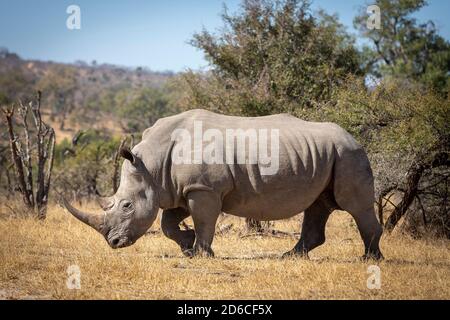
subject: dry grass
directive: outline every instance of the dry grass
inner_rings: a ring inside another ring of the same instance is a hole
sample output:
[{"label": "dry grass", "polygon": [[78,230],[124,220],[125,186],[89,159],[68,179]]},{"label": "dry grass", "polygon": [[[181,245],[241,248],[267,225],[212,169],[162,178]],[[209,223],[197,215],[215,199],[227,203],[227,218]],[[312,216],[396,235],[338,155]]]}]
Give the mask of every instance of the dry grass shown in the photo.
[{"label": "dry grass", "polygon": [[[347,213],[337,212],[332,215],[327,227],[327,243],[312,252],[310,260],[297,258],[285,260],[279,259],[280,254],[293,246],[297,240],[290,238],[256,237],[239,238],[239,232],[242,228],[242,220],[230,216],[220,223],[225,224],[233,223],[234,227],[224,235],[216,237],[213,247],[216,253],[215,259],[199,258],[190,259],[183,257],[176,244],[159,233],[143,237],[133,247],[117,250],[110,249],[99,234],[77,221],[58,207],[52,207],[46,221],[39,221],[29,218],[9,218],[4,214],[0,215],[0,298],[105,299],[293,299],[450,299],[450,242],[446,240],[415,240],[399,233],[383,237],[382,248],[386,259],[379,264],[382,274],[382,286],[380,290],[369,290],[366,285],[367,277],[367,266],[375,262],[362,262],[358,258],[362,253],[362,243],[352,219]],[[77,264],[81,271],[81,290],[69,290],[66,285],[67,267]],[[298,231],[298,219],[274,223],[277,230]]]}]

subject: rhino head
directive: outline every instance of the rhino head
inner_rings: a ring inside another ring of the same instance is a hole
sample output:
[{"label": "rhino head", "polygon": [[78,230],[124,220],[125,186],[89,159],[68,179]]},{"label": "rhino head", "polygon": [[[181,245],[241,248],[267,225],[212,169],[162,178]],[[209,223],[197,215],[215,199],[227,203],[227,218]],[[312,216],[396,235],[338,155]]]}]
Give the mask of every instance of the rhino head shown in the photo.
[{"label": "rhino head", "polygon": [[139,156],[127,149],[120,149],[120,155],[127,160],[123,162],[121,174],[120,185],[116,193],[110,197],[99,197],[98,201],[103,210],[103,213],[90,213],[79,210],[73,207],[67,200],[63,198],[63,202],[68,211],[75,217],[96,230],[102,234],[110,246],[115,249],[125,247],[134,244],[150,227],[156,218],[159,206],[158,194],[148,171]]}]

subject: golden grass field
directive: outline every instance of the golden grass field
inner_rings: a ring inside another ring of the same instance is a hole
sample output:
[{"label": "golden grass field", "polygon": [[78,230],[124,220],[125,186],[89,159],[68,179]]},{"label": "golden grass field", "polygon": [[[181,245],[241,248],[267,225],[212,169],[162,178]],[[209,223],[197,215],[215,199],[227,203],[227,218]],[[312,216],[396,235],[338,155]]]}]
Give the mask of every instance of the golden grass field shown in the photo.
[{"label": "golden grass field", "polygon": [[[229,216],[219,219],[218,226],[233,224],[233,228],[224,234],[216,236],[213,246],[216,258],[184,258],[176,244],[158,232],[144,236],[133,246],[117,250],[110,249],[105,240],[95,231],[78,221],[58,206],[51,206],[46,221],[38,221],[32,218],[11,218],[2,210],[0,217],[0,299],[7,299],[450,299],[450,241],[441,239],[416,240],[398,232],[383,236],[381,246],[386,259],[378,264],[381,270],[381,289],[367,289],[368,266],[376,262],[364,262],[359,259],[363,252],[363,245],[351,216],[343,211],[333,213],[327,226],[327,242],[312,252],[309,260],[300,258],[280,259],[281,254],[294,246],[296,239],[291,237],[277,238],[270,236],[240,237],[244,226],[244,220]],[[81,289],[68,289],[66,283],[68,276],[67,270],[70,265],[78,265],[81,272]],[[299,218],[276,222],[272,228],[289,232],[299,232]],[[154,225],[151,230],[159,231],[159,225]]]}]

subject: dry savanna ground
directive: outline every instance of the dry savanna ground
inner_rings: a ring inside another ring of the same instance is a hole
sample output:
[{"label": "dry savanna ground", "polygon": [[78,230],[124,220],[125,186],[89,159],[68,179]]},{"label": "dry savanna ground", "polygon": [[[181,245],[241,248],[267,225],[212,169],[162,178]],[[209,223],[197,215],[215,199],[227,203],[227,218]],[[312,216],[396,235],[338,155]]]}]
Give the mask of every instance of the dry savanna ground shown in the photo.
[{"label": "dry savanna ground", "polygon": [[[139,240],[134,246],[117,250],[111,250],[100,235],[72,217],[59,206],[51,206],[46,221],[38,221],[31,218],[12,218],[3,212],[0,216],[0,298],[9,299],[259,299],[450,299],[450,242],[446,240],[426,239],[416,240],[398,232],[383,237],[381,246],[386,259],[380,263],[359,261],[363,248],[355,224],[350,215],[344,212],[333,213],[327,226],[327,240],[325,244],[311,253],[309,260],[299,258],[279,259],[282,253],[294,246],[296,239],[291,237],[257,236],[249,235],[242,237],[243,220],[229,216],[219,219],[218,228],[229,229],[221,235],[217,234],[213,246],[217,258],[196,258],[190,259],[183,257],[177,245],[160,233],[158,224],[152,227],[153,231]],[[381,269],[381,289],[368,289],[366,280],[375,273],[368,273],[368,267],[376,263]],[[299,232],[299,218],[274,223],[273,228],[287,232]],[[79,267],[80,273],[80,289],[68,289],[67,282],[74,274],[73,264]]]}]

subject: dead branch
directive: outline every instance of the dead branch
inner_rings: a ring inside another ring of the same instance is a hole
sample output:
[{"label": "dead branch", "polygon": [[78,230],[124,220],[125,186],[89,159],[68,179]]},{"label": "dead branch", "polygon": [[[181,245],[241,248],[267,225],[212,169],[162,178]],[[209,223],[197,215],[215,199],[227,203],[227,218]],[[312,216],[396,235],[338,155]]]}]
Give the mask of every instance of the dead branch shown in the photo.
[{"label": "dead branch", "polygon": [[301,234],[297,232],[286,232],[278,230],[272,230],[274,229],[270,230],[265,230],[261,232],[256,232],[244,234],[240,236],[240,238],[255,237],[268,236],[278,238],[288,238],[286,237],[293,238],[298,238]]},{"label": "dead branch", "polygon": [[426,212],[423,205],[422,201],[419,195],[416,195],[416,199],[418,202],[419,206],[421,209],[424,225],[427,226]]},{"label": "dead branch", "polygon": [[22,125],[24,129],[25,143],[25,149],[21,157],[25,168],[26,168],[26,189],[27,197],[29,197],[31,205],[34,207],[33,181],[32,166],[31,158],[30,137],[28,123],[28,112],[29,110],[28,106],[24,106],[21,101],[18,109],[22,119]]},{"label": "dead branch", "polygon": [[247,232],[250,232],[259,233],[264,231],[264,229],[260,221],[251,218],[247,218],[245,219]]},{"label": "dead branch", "polygon": [[231,223],[232,224],[223,225],[219,226],[216,232],[217,235],[223,235],[231,230],[234,225]]},{"label": "dead branch", "polygon": [[418,185],[421,178],[422,174],[425,169],[424,165],[420,164],[411,166],[408,172],[406,184],[407,186],[404,194],[402,199],[398,205],[394,210],[387,220],[385,225],[385,229],[389,232],[393,230],[398,222],[403,216],[417,195]]},{"label": "dead branch", "polygon": [[[55,131],[42,121],[40,110],[41,104],[41,92],[38,91],[36,103],[23,104],[21,101],[18,108],[23,136],[17,135],[14,130],[14,124],[13,119],[15,106],[13,105],[8,109],[3,107],[3,112],[7,123],[10,145],[10,149],[19,188],[26,206],[38,215],[41,219],[45,218],[51,179],[51,172],[53,168],[53,162],[55,150]],[[37,152],[37,177],[33,175],[33,151],[36,146]],[[28,122],[28,117],[30,110],[34,123],[34,140],[32,137]]]},{"label": "dead branch", "polygon": [[183,220],[180,224],[180,225],[183,229],[184,230],[191,230],[191,229],[188,224],[184,221]]},{"label": "dead branch", "polygon": [[2,108],[5,118],[8,129],[10,148],[11,155],[17,177],[17,181],[19,189],[22,194],[25,205],[29,208],[34,208],[27,193],[27,189],[25,179],[23,164],[18,148],[18,143],[17,145],[18,138],[14,131],[13,123],[14,109],[14,104],[9,108]]},{"label": "dead branch", "polygon": [[383,200],[386,200],[386,196],[390,193],[397,188],[397,184],[393,186],[389,187],[382,191],[380,194],[376,203],[377,204],[379,220],[382,225],[383,223],[383,217],[384,209],[387,203],[385,202],[384,206],[383,204]]}]

